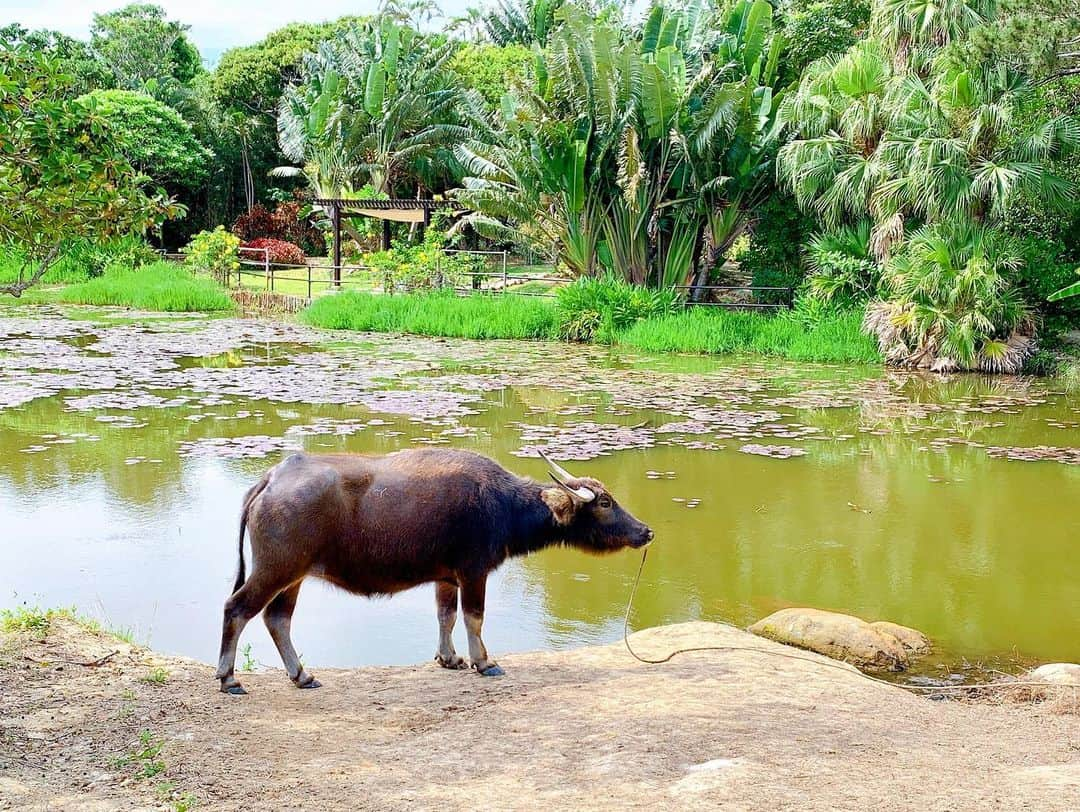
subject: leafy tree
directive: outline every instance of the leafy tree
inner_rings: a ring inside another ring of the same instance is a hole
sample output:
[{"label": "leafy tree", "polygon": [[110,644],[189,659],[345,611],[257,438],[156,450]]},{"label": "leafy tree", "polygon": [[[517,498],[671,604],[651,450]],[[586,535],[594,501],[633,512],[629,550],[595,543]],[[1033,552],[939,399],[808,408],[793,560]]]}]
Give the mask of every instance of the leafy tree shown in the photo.
[{"label": "leafy tree", "polygon": [[215,180],[223,196],[221,220],[234,218],[233,200],[238,196],[246,209],[250,209],[262,195],[268,172],[285,161],[277,142],[277,111],[285,87],[300,79],[300,68],[304,55],[315,50],[321,42],[333,40],[360,21],[357,17],[345,17],[331,22],[315,24],[293,23],[273,32],[257,44],[226,50],[199,96],[207,139],[215,143],[215,152],[228,157],[228,171]]},{"label": "leafy tree", "polygon": [[456,51],[450,63],[450,67],[465,87],[476,91],[482,96],[488,110],[493,112],[499,109],[504,95],[515,85],[530,79],[534,56],[528,48],[515,44],[501,46],[490,44],[464,45]]},{"label": "leafy tree", "polygon": [[781,72],[784,85],[797,80],[804,69],[812,62],[822,57],[843,52],[865,35],[870,19],[870,0],[790,0],[780,5],[779,12],[785,48]]},{"label": "leafy tree", "polygon": [[64,75],[58,62],[24,45],[0,45],[0,140],[5,158],[0,164],[0,243],[10,245],[24,260],[17,281],[0,286],[0,292],[18,296],[41,279],[58,256],[63,244],[76,239],[96,239],[144,231],[159,224],[164,217],[179,214],[178,208],[160,194],[152,198],[143,191],[143,179],[124,157],[105,121],[84,101],[71,99],[70,77]]},{"label": "leafy tree", "polygon": [[1016,67],[1024,69],[1038,80],[1049,81],[1080,75],[1080,0],[998,0],[997,13],[992,23],[972,30],[972,39],[975,46],[985,57],[1008,60]]},{"label": "leafy tree", "polygon": [[167,19],[165,10],[157,5],[134,3],[113,12],[95,14],[91,28],[91,46],[100,59],[108,66],[120,88],[147,92],[159,100],[176,106],[184,97],[184,90],[201,69],[200,55],[185,33],[189,27]]},{"label": "leafy tree", "polygon": [[844,57],[819,60],[807,71],[796,93],[787,100],[784,112],[798,136],[780,151],[780,177],[793,191],[801,207],[814,211],[828,227],[870,216],[874,224],[872,243],[876,257],[885,259],[893,245],[903,240],[907,222],[937,222],[947,219],[1000,219],[1023,193],[1036,194],[1051,204],[1066,205],[1077,195],[1075,185],[1053,173],[1051,163],[1080,147],[1080,124],[1066,115],[1033,125],[1016,119],[1019,100],[1028,89],[1020,78],[1001,66],[956,64],[943,55],[934,61],[932,73],[926,79],[895,68],[878,42],[856,44]]},{"label": "leafy tree", "polygon": [[[909,0],[878,0],[873,11],[874,38],[854,45],[844,56],[819,59],[805,71],[797,91],[786,99],[782,112],[795,136],[779,153],[779,177],[806,211],[812,212],[829,231],[871,222],[869,246],[882,271],[881,301],[870,308],[867,322],[891,362],[948,369],[958,366],[991,369],[1017,368],[1031,348],[1029,319],[1015,308],[1018,253],[999,232],[1025,199],[1037,199],[1047,210],[1066,211],[1076,204],[1077,184],[1056,171],[1080,148],[1080,122],[1066,115],[1027,117],[1022,111],[1033,90],[1028,80],[1001,62],[972,59],[968,31],[986,24],[988,7],[958,0],[923,6]],[[826,274],[818,287],[833,283]]]},{"label": "leafy tree", "polygon": [[482,22],[491,41],[498,45],[516,45],[529,46],[536,44],[544,47],[557,25],[556,13],[564,4],[566,0],[498,0],[493,5],[482,13]]},{"label": "leafy tree", "polygon": [[948,372],[963,369],[1018,373],[1030,351],[1034,329],[1029,310],[1010,281],[1021,260],[998,232],[967,220],[925,226],[913,234],[909,242],[884,265],[883,284],[889,300],[877,303],[868,310],[867,320],[879,338],[888,361]]},{"label": "leafy tree", "polygon": [[80,98],[104,121],[115,135],[118,146],[136,170],[147,175],[160,184],[192,190],[200,188],[207,178],[212,155],[194,136],[192,127],[173,109],[142,93],[124,90],[97,90]]},{"label": "leafy tree", "polygon": [[15,22],[0,29],[0,43],[13,47],[23,44],[30,50],[41,54],[59,63],[64,73],[71,76],[70,88],[74,96],[93,90],[115,86],[115,78],[104,64],[95,54],[88,43],[67,36],[57,31],[45,30],[30,31]]}]

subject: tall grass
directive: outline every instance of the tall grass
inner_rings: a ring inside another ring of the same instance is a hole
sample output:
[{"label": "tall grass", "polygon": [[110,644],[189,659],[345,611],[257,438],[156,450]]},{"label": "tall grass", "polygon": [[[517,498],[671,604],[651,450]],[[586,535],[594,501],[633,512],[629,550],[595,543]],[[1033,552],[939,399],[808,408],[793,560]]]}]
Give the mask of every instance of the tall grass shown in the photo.
[{"label": "tall grass", "polygon": [[80,304],[124,306],[140,309],[172,312],[229,310],[233,308],[233,302],[220,285],[209,279],[195,276],[183,267],[165,262],[156,262],[133,270],[113,266],[99,277],[61,289],[54,296],[60,301]]},{"label": "tall grass", "polygon": [[641,321],[616,336],[617,344],[655,352],[719,353],[748,352],[781,356],[797,360],[828,362],[881,362],[881,357],[874,341],[861,331],[861,314],[856,312],[823,316],[811,325],[789,314],[770,316],[752,312],[730,311],[708,308],[694,308],[678,313]]},{"label": "tall grass", "polygon": [[[875,342],[861,331],[861,313],[825,314],[809,322],[797,314],[785,313],[776,316],[702,308],[643,318],[610,337],[613,343],[648,351],[720,354],[746,351],[808,361],[876,363],[881,361]],[[325,328],[375,332],[393,332],[478,339],[554,339],[565,336],[565,309],[548,300],[508,295],[459,297],[449,292],[419,293],[391,296],[352,291],[319,298],[298,316],[302,322]],[[596,340],[608,340],[597,333]]]},{"label": "tall grass", "polygon": [[[91,277],[90,269],[75,258],[65,255],[58,259],[49,269],[43,277],[40,284],[45,285],[67,284],[85,281]],[[0,248],[0,284],[17,283],[22,265],[22,257],[18,252],[8,249]],[[33,268],[24,268],[24,275],[29,275]]]},{"label": "tall grass", "polygon": [[399,295],[376,295],[351,291],[320,298],[300,314],[301,321],[324,328],[379,332],[393,332],[478,339],[553,339],[559,335],[555,305],[546,300],[512,295],[459,297],[449,292],[423,293]]}]

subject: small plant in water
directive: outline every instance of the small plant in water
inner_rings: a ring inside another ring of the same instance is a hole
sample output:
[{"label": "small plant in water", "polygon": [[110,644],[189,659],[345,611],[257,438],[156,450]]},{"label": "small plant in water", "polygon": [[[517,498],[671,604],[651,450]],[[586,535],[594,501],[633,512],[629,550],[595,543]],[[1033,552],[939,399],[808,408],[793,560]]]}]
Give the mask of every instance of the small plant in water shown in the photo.
[{"label": "small plant in water", "polygon": [[143,677],[143,681],[151,684],[155,684],[159,685],[164,684],[168,681],[169,675],[169,671],[163,667],[155,667],[157,668],[150,669],[147,674]]}]

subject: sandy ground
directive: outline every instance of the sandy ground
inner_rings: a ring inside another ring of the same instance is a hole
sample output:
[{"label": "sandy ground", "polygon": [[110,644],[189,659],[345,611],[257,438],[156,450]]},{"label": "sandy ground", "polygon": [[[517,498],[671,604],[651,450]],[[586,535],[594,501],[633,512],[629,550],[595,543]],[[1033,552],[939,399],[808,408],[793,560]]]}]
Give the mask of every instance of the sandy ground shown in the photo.
[{"label": "sandy ground", "polygon": [[[664,665],[650,666],[633,661],[619,645],[556,653],[500,655],[506,677],[486,678],[434,666],[316,670],[322,689],[297,691],[280,671],[241,676],[250,692],[245,698],[219,694],[209,666],[132,647],[58,619],[44,641],[24,635],[0,639],[0,809],[182,809],[194,798],[198,809],[233,810],[439,809],[602,809],[849,810],[1080,810],[1080,717],[1041,706],[936,702],[815,663],[742,652],[687,653]],[[653,656],[687,645],[748,645],[765,650],[794,651],[721,625],[693,623],[643,631],[633,637],[636,649]],[[119,650],[100,666],[86,663]]]}]

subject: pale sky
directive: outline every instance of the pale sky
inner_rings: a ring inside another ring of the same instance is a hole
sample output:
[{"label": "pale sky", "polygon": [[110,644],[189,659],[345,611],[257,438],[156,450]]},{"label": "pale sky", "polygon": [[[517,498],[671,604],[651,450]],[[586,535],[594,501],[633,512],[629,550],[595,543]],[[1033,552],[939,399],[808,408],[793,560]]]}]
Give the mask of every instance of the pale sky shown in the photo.
[{"label": "pale sky", "polygon": [[[191,25],[189,35],[201,51],[216,53],[225,48],[256,42],[272,31],[294,21],[316,22],[351,15],[364,16],[375,12],[379,0],[316,0],[312,2],[273,0],[182,0],[156,0],[156,4],[164,8],[169,18]],[[49,28],[83,39],[87,38],[93,14],[114,10],[129,4],[130,0],[40,0],[36,2],[7,2],[0,0],[0,27],[15,21],[30,29]],[[442,0],[438,3],[449,18],[460,14],[468,7],[480,3],[467,0]]]}]

